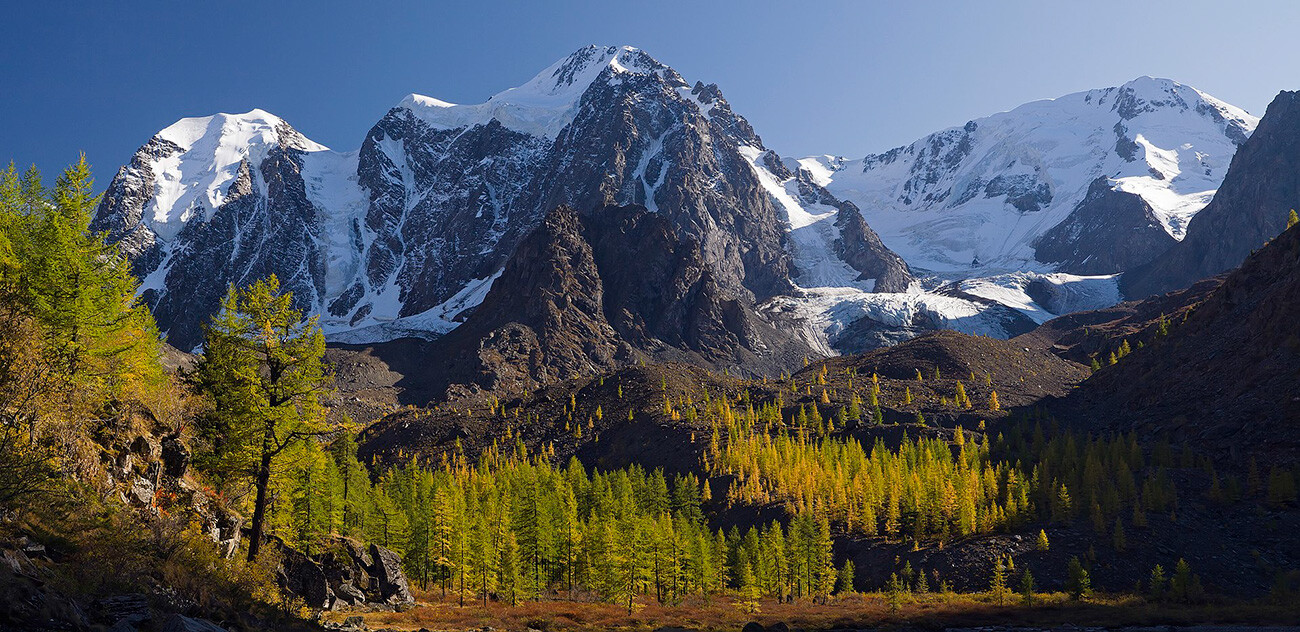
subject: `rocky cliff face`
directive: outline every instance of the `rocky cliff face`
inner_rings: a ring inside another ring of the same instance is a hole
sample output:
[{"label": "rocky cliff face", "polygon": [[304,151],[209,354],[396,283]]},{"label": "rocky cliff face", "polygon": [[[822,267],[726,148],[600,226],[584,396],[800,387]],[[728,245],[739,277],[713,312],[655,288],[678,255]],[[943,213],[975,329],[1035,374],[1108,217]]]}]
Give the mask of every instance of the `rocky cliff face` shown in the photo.
[{"label": "rocky cliff face", "polygon": [[1178,242],[1164,228],[1150,205],[1139,195],[1114,189],[1106,176],[1100,176],[1090,185],[1086,196],[1066,219],[1042,235],[1034,245],[1035,258],[1054,265],[1062,272],[1081,275],[1098,275],[1119,273],[1148,262]]},{"label": "rocky cliff face", "polygon": [[1148,264],[1130,271],[1122,277],[1121,288],[1126,296],[1138,298],[1186,287],[1198,280],[1236,267],[1251,253],[1283,230],[1290,209],[1300,207],[1300,92],[1283,91],[1271,103],[1255,132],[1235,155],[1222,185],[1208,206],[1191,220],[1185,239]]},{"label": "rocky cliff face", "polygon": [[775,370],[799,362],[808,348],[755,313],[751,301],[718,283],[696,240],[678,241],[669,219],[639,206],[607,206],[583,214],[563,205],[545,216],[542,223],[522,240],[484,300],[463,325],[431,344],[428,355],[440,359],[428,368],[437,378],[436,391],[450,387],[452,396],[470,391],[517,392],[544,384],[610,370],[643,358],[688,360],[696,364],[758,372]]},{"label": "rocky cliff face", "polygon": [[[546,69],[529,82],[476,105],[456,105],[417,95],[407,97],[372,128],[356,153],[337,153],[307,140],[282,121],[263,112],[183,120],[153,138],[116,177],[98,212],[95,225],[123,244],[143,279],[143,292],[172,343],[191,349],[225,289],[274,272],[305,311],[320,314],[328,335],[342,342],[373,342],[408,335],[433,338],[457,328],[484,298],[511,257],[551,210],[566,205],[585,214],[610,205],[638,204],[655,217],[659,238],[643,258],[689,259],[711,288],[749,308],[763,300],[796,292],[796,285],[825,282],[825,267],[848,279],[885,290],[904,290],[911,280],[905,263],[888,250],[859,216],[836,222],[839,199],[788,171],[743,118],[734,113],[716,85],[688,84],[678,73],[635,48],[587,47]],[[698,313],[665,335],[631,333],[642,324],[624,326],[634,340],[654,340],[693,353],[689,340],[713,338],[721,314]],[[601,266],[604,275],[637,280],[633,260],[611,257]]]}]

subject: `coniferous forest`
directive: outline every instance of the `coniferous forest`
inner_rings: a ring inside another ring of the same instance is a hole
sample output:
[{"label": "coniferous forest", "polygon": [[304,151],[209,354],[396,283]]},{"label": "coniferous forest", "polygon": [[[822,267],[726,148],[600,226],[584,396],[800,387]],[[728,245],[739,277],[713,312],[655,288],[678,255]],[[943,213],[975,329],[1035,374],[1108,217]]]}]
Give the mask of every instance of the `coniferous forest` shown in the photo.
[{"label": "coniferous forest", "polygon": [[[466,628],[490,625],[592,628],[673,625],[726,628],[753,620],[822,628],[909,621],[948,626],[975,612],[982,620],[1033,625],[1075,621],[1127,624],[1212,620],[1294,624],[1300,585],[1294,536],[1300,469],[1265,448],[1228,456],[1187,432],[1093,429],[1026,401],[1017,387],[1041,374],[998,364],[957,374],[932,357],[809,359],[795,374],[746,378],[639,361],[625,370],[572,378],[544,388],[392,408],[374,427],[351,417],[318,320],[299,311],[274,274],[228,291],[218,314],[205,324],[202,348],[193,356],[170,347],[160,335],[124,255],[88,226],[98,199],[84,158],[46,185],[39,173],[8,167],[0,178],[0,501],[6,545],[24,552],[5,588],[53,618],[79,602],[138,595],[130,606],[225,621],[230,628],[307,629],[361,611],[372,626]],[[1100,345],[1080,370],[1100,375],[1176,335],[1180,325],[1162,314],[1150,329]],[[374,443],[378,428],[424,419],[463,431],[395,447]],[[675,456],[638,458],[627,442]]]}]

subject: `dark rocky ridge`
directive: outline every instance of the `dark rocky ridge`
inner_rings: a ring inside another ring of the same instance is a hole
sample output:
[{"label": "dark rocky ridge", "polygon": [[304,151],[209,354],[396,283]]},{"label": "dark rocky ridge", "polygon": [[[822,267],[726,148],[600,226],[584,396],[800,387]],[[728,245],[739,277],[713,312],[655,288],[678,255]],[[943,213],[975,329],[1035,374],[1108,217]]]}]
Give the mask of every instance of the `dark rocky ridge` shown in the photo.
[{"label": "dark rocky ridge", "polygon": [[705,366],[740,367],[749,372],[776,371],[801,359],[807,348],[757,315],[748,299],[735,297],[719,284],[695,240],[677,241],[667,219],[642,207],[605,207],[583,214],[562,206],[548,214],[542,224],[521,242],[485,299],[464,324],[430,345],[429,354],[442,360],[425,369],[434,391],[463,396],[465,389],[505,393],[624,366],[641,358],[686,361]]},{"label": "dark rocky ridge", "polygon": [[1053,406],[1060,416],[1094,426],[1132,428],[1219,447],[1221,456],[1238,464],[1249,453],[1267,461],[1295,463],[1300,457],[1300,397],[1295,396],[1295,385],[1300,382],[1300,338],[1295,327],[1300,309],[1300,229],[1292,228],[1252,255],[1180,321],[1175,321],[1167,337],[1146,345],[1115,365],[1102,368],[1067,397]]},{"label": "dark rocky ridge", "polygon": [[1139,298],[1188,286],[1200,279],[1215,275],[1238,266],[1246,256],[1284,229],[1289,210],[1300,206],[1300,92],[1283,91],[1272,102],[1253,133],[1234,155],[1224,180],[1211,202],[1190,221],[1184,240],[1147,264],[1126,272],[1121,279],[1121,289],[1127,297]]},{"label": "dark rocky ridge", "polygon": [[1038,261],[1055,264],[1060,271],[1081,275],[1115,274],[1147,262],[1177,243],[1165,230],[1149,205],[1138,195],[1112,189],[1107,177],[1103,176],[1093,181],[1085,198],[1065,220],[1045,233],[1035,245],[1035,257]]}]

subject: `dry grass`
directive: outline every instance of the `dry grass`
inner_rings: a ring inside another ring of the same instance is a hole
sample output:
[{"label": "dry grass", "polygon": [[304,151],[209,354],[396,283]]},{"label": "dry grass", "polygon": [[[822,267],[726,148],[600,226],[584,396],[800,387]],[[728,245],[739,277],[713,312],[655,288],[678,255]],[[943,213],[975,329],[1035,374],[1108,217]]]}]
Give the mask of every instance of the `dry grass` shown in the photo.
[{"label": "dry grass", "polygon": [[[524,630],[569,631],[649,630],[664,626],[703,631],[738,631],[746,622],[756,621],[765,625],[784,621],[793,628],[818,630],[891,626],[939,629],[948,626],[979,626],[992,625],[1045,626],[1069,623],[1111,627],[1131,625],[1226,624],[1299,624],[1300,611],[1292,607],[1251,604],[1221,604],[1197,606],[1150,604],[1133,596],[1100,596],[1083,603],[1070,601],[1063,593],[1041,595],[1035,606],[996,605],[984,594],[917,595],[906,597],[900,610],[892,612],[882,594],[853,595],[832,600],[829,604],[760,602],[758,612],[751,613],[732,598],[715,598],[709,601],[694,598],[676,606],[640,601],[629,616],[626,607],[604,603],[560,601],[525,602],[513,607],[497,603],[458,606],[455,602],[442,601],[430,596],[418,606],[403,613],[373,613],[364,615],[371,629],[388,628],[399,630],[477,630],[487,627],[509,631]],[[341,620],[346,614],[335,614],[330,616]]]}]

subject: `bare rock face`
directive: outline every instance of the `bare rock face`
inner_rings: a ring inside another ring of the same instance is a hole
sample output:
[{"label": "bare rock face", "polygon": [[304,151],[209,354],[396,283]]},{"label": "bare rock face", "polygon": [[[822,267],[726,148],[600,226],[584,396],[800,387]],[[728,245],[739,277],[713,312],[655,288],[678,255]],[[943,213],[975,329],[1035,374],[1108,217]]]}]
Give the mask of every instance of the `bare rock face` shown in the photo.
[{"label": "bare rock face", "polygon": [[547,215],[541,225],[521,242],[486,298],[461,327],[433,343],[429,356],[446,360],[436,369],[444,386],[499,392],[514,391],[627,365],[640,358],[686,358],[703,365],[787,366],[797,360],[806,348],[756,314],[747,295],[736,296],[718,282],[713,268],[704,261],[703,244],[696,240],[678,241],[669,220],[642,207],[603,207],[584,214],[562,205]]},{"label": "bare rock face", "polygon": [[1300,92],[1283,91],[1271,103],[1255,131],[1234,156],[1221,186],[1210,203],[1190,221],[1185,239],[1144,266],[1126,272],[1121,280],[1121,289],[1127,297],[1138,299],[1186,287],[1198,280],[1235,268],[1254,250],[1284,230],[1289,210],[1300,207]]},{"label": "bare rock face", "polygon": [[861,273],[860,280],[875,279],[874,292],[905,292],[912,280],[907,264],[897,255],[884,246],[879,237],[867,224],[858,208],[849,201],[836,203],[839,210],[835,224],[841,229],[841,238],[836,244],[837,252],[845,262]]},{"label": "bare rock face", "polygon": [[1035,244],[1035,258],[1039,261],[1055,265],[1059,271],[1082,275],[1115,274],[1150,261],[1178,242],[1163,227],[1151,208],[1140,196],[1113,189],[1107,177],[1101,176],[1092,182],[1085,198],[1065,220],[1045,233]]}]

